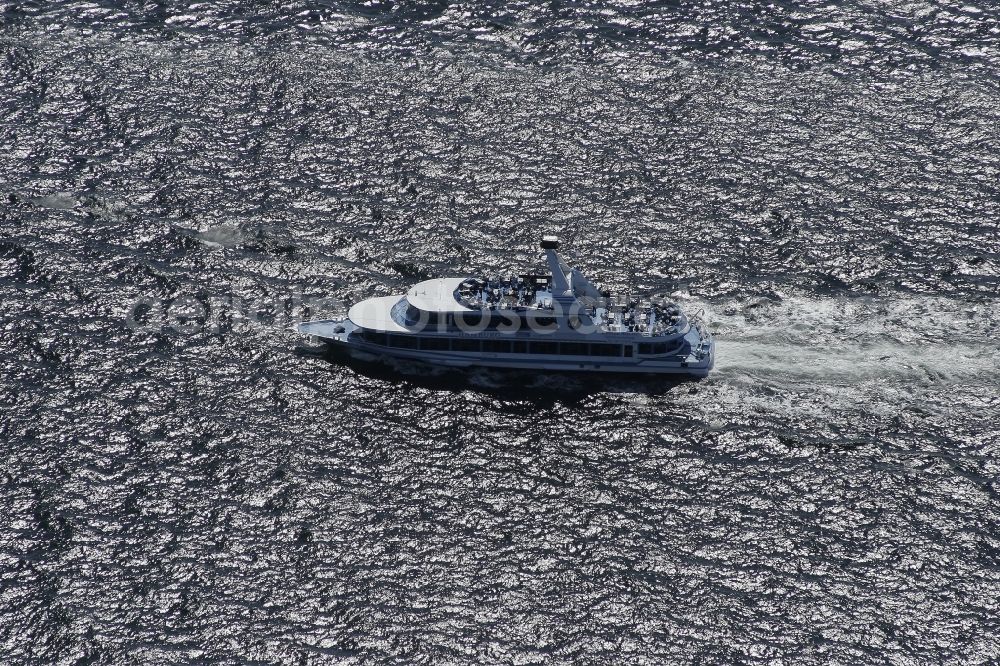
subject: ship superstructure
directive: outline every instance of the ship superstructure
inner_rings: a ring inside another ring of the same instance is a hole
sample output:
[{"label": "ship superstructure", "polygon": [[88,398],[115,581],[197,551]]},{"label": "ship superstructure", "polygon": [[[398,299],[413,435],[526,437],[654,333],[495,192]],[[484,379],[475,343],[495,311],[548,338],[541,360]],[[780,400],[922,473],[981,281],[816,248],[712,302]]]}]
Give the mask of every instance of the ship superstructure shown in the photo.
[{"label": "ship superstructure", "polygon": [[673,302],[620,300],[594,286],[580,271],[568,265],[558,253],[559,241],[548,235],[541,242],[549,273],[516,275],[502,278],[452,277],[427,280],[414,285],[404,294],[366,299],[351,307],[346,319],[309,321],[298,325],[298,331],[332,345],[367,353],[417,360],[443,366],[657,374],[705,376],[714,365],[714,343],[711,335],[698,320],[689,317]]}]

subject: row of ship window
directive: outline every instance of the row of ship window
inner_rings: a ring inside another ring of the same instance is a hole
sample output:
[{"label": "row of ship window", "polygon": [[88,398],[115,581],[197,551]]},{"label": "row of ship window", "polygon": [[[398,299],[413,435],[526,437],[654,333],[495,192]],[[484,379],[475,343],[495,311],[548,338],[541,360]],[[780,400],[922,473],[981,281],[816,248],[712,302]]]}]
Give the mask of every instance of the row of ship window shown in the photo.
[{"label": "row of ship window", "polygon": [[[633,344],[595,343],[486,339],[467,337],[458,338],[417,336],[412,334],[396,335],[373,331],[364,331],[361,338],[374,345],[405,349],[415,349],[431,351],[459,351],[463,352],[565,355],[613,357],[631,357],[633,353]],[[674,349],[674,345],[667,343],[639,343],[638,348],[639,355],[651,355],[664,354]]]},{"label": "row of ship window", "polygon": [[556,318],[533,311],[522,313],[511,310],[494,311],[492,312],[470,311],[457,314],[451,313],[444,314],[422,311],[412,306],[406,308],[405,320],[406,326],[414,326],[421,323],[429,327],[442,325],[448,328],[454,328],[460,319],[462,325],[469,327],[477,327],[481,326],[487,329],[495,329],[502,325],[524,327],[531,325],[538,327],[550,327],[556,324]]}]

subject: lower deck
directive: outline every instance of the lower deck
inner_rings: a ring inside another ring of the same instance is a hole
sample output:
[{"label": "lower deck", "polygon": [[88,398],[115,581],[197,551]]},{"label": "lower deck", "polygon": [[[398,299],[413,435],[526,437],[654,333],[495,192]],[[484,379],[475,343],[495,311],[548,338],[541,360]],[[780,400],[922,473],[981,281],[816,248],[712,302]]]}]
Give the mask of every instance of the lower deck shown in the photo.
[{"label": "lower deck", "polygon": [[615,358],[629,359],[638,356],[675,356],[679,354],[686,354],[691,345],[684,337],[667,342],[631,342],[586,341],[549,338],[515,338],[499,335],[489,337],[400,334],[363,330],[352,333],[352,338],[373,346],[405,350],[417,350],[429,352],[456,352],[486,355],[511,355],[595,357],[605,360]]},{"label": "lower deck", "polygon": [[714,363],[714,351],[711,338],[694,327],[685,336],[668,342],[606,341],[582,342],[578,340],[526,338],[466,336],[422,336],[410,334],[394,334],[363,329],[346,322],[309,322],[300,326],[299,331],[328,343],[364,353],[410,359],[452,367],[493,367],[500,368],[670,374],[706,375]]}]

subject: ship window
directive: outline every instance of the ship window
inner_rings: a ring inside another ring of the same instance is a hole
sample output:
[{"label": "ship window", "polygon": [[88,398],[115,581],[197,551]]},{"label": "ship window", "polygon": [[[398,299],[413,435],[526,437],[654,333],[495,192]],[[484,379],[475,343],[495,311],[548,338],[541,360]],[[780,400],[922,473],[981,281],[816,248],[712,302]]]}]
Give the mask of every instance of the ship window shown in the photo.
[{"label": "ship window", "polygon": [[640,343],[638,346],[638,353],[642,355],[648,355],[652,354],[652,345],[648,343]]},{"label": "ship window", "polygon": [[665,354],[668,347],[667,343],[657,343],[653,345],[653,354]]},{"label": "ship window", "polygon": [[513,353],[528,353],[528,345],[527,341],[517,340],[512,342],[512,349]]},{"label": "ship window", "polygon": [[594,343],[590,345],[591,355],[598,356],[619,356],[621,351],[621,347],[615,344],[599,343]]},{"label": "ship window", "polygon": [[483,352],[496,353],[509,353],[511,350],[511,342],[506,340],[483,340],[482,347]]},{"label": "ship window", "polygon": [[415,336],[407,335],[391,335],[389,338],[389,346],[398,348],[409,349],[417,349],[417,339]]},{"label": "ship window", "polygon": [[560,354],[565,355],[587,355],[588,351],[588,345],[585,343],[564,342],[560,344]]},{"label": "ship window", "polygon": [[456,338],[452,340],[451,350],[457,351],[480,352],[480,340],[473,338]]},{"label": "ship window", "polygon": [[508,310],[502,310],[491,314],[489,327],[494,329],[502,326],[506,327],[501,332],[510,332],[518,329],[523,323],[522,318],[515,313]]},{"label": "ship window", "polygon": [[381,332],[366,330],[362,334],[362,339],[367,342],[376,345],[385,346],[388,338],[384,332]]},{"label": "ship window", "polygon": [[425,350],[441,351],[442,350],[447,351],[449,348],[449,341],[447,338],[431,337],[420,338],[420,349]]},{"label": "ship window", "polygon": [[469,312],[460,312],[455,315],[455,325],[461,329],[474,333],[482,330],[490,325],[490,315],[484,317],[481,311],[477,310]]},{"label": "ship window", "polygon": [[524,314],[523,316],[519,317],[521,325],[536,330],[555,330],[556,318],[549,316],[544,316],[532,311]]},{"label": "ship window", "polygon": [[418,323],[427,322],[428,313],[422,311],[412,305],[408,305],[406,312],[406,322],[408,326],[412,326]]},{"label": "ship window", "polygon": [[627,357],[632,357],[633,355],[633,346],[631,345],[625,345],[623,346],[624,356]]},{"label": "ship window", "polygon": [[478,326],[483,324],[483,314],[480,312],[475,312],[473,313],[463,313],[460,315],[462,322],[469,326]]},{"label": "ship window", "polygon": [[530,353],[535,354],[558,354],[558,343],[554,342],[531,342],[530,347]]}]

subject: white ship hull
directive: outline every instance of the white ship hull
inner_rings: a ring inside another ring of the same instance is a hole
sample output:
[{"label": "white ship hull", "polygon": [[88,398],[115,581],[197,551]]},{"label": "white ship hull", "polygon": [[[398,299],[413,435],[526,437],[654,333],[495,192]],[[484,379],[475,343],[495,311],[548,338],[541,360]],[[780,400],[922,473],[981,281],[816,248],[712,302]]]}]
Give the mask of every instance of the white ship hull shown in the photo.
[{"label": "white ship hull", "polygon": [[427,279],[411,287],[407,293],[366,299],[352,306],[345,319],[304,322],[297,331],[356,355],[389,357],[454,368],[481,367],[520,370],[704,377],[714,365],[714,344],[710,333],[673,303],[615,300],[588,281],[577,269],[570,268],[556,252],[558,240],[548,236],[541,241],[550,275],[529,274],[502,279],[458,277]]},{"label": "white ship hull", "polygon": [[[685,354],[657,358],[629,357],[623,356],[596,359],[590,356],[475,352],[434,351],[395,348],[371,344],[361,339],[356,327],[348,320],[325,320],[308,322],[300,325],[298,331],[316,341],[344,351],[362,360],[383,357],[409,360],[450,368],[490,368],[516,370],[651,375],[666,375],[700,377],[706,376],[714,365],[714,343],[709,335],[692,326],[686,336]],[[552,337],[544,342],[568,342],[579,344],[578,340]]]}]

